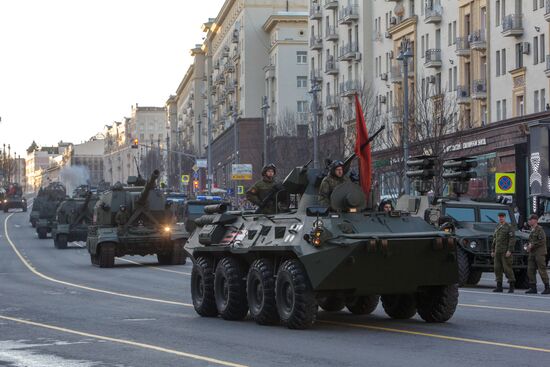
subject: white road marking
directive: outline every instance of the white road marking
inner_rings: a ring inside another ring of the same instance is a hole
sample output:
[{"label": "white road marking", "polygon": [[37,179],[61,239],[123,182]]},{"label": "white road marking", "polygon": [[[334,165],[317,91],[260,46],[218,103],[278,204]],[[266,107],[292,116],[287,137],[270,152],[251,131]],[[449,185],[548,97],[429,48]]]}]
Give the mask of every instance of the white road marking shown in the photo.
[{"label": "white road marking", "polygon": [[131,263],[137,265],[143,266],[148,268],[156,270],[161,271],[179,274],[190,276],[192,274],[187,272],[182,272],[168,269],[160,268],[162,267],[149,266],[146,264],[122,258],[116,258],[119,260],[124,262]]}]

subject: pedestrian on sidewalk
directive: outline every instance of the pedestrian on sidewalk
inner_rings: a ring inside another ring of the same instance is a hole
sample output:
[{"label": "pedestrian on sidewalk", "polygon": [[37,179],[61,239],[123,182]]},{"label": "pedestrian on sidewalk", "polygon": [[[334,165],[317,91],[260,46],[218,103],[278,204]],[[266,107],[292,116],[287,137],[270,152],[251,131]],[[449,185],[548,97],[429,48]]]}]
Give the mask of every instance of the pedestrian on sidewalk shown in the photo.
[{"label": "pedestrian on sidewalk", "polygon": [[515,235],[513,227],[508,223],[506,221],[506,213],[500,212],[498,216],[499,223],[498,223],[493,235],[492,250],[491,255],[494,259],[494,269],[497,285],[493,292],[503,292],[503,273],[505,273],[509,283],[509,288],[508,293],[514,293],[515,287],[515,276],[512,267],[512,254],[515,244]]},{"label": "pedestrian on sidewalk", "polygon": [[537,294],[536,275],[537,269],[545,287],[541,294],[550,294],[549,277],[546,268],[546,256],[547,252],[546,241],[546,236],[544,230],[538,223],[538,217],[536,214],[532,214],[529,219],[529,224],[531,228],[531,232],[529,236],[529,241],[528,250],[529,254],[528,259],[528,274],[530,286],[530,289],[525,292],[528,294]]}]

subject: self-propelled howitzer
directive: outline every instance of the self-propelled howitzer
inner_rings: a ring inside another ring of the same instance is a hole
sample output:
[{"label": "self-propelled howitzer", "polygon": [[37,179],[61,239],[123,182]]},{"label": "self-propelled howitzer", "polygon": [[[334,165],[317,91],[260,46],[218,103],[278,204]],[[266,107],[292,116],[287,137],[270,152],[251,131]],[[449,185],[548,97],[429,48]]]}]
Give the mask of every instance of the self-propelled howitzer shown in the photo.
[{"label": "self-propelled howitzer", "polygon": [[456,248],[454,239],[421,219],[399,211],[388,213],[366,210],[366,197],[358,186],[350,182],[335,188],[331,196],[331,208],[319,206],[318,190],[322,176],[320,170],[297,166],[284,180],[283,185],[288,195],[298,198],[297,206],[275,215],[219,210],[217,214],[196,220],[198,226],[184,247],[194,260],[191,282],[191,292],[195,310],[202,316],[217,316],[233,320],[244,318],[249,313],[259,324],[272,324],[281,322],[290,328],[307,328],[315,322],[318,306],[327,311],[339,311],[345,307],[354,314],[367,314],[375,310],[380,298],[385,312],[392,318],[410,318],[417,313],[427,322],[444,322],[452,317],[458,302]]}]

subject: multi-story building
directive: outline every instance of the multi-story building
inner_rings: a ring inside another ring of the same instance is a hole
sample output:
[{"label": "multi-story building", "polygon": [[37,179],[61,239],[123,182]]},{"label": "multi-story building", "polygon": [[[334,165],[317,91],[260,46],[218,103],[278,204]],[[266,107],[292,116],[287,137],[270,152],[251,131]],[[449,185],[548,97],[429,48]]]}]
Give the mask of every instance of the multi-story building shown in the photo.
[{"label": "multi-story building", "polygon": [[63,147],[60,152],[60,147],[39,147],[34,141],[27,150],[27,154],[25,168],[25,173],[27,184],[27,190],[32,191],[37,191],[42,185],[43,176],[42,171],[47,170],[50,165],[50,162],[53,157],[58,156],[63,152]]}]

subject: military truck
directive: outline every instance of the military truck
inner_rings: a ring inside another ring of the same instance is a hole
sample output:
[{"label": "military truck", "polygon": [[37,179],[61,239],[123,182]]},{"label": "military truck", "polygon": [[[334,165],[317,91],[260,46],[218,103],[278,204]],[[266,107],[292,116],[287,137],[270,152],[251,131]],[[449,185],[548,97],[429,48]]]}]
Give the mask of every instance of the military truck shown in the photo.
[{"label": "military truck", "polygon": [[[204,317],[214,317],[219,315],[225,320],[241,320],[249,313],[258,324],[275,324],[280,322],[292,329],[304,329],[314,324],[319,306],[326,311],[338,311],[346,307],[351,313],[364,315],[373,312],[380,300],[387,315],[397,319],[407,319],[417,314],[427,322],[444,322],[452,318],[458,302],[456,244],[453,237],[446,232],[437,230],[422,219],[400,211],[388,213],[378,212],[368,208],[365,195],[358,185],[350,182],[336,187],[331,196],[331,208],[319,206],[318,190],[323,176],[321,170],[309,168],[308,164],[294,169],[283,181],[283,189],[275,194],[275,207],[287,209],[272,215],[260,214],[250,211],[226,211],[224,204],[204,207],[205,215],[196,220],[197,228],[184,246],[194,262],[191,278],[191,293],[195,312]],[[294,207],[290,206],[291,201],[298,204]]]},{"label": "military truck", "polygon": [[17,208],[22,209],[23,213],[27,211],[27,203],[26,199],[23,195],[23,190],[20,184],[16,183],[10,183],[7,188],[5,196],[3,202],[3,210],[6,214],[10,209]]},{"label": "military truck", "polygon": [[[156,181],[160,174],[156,169],[143,187],[133,186],[124,187],[120,182],[116,184],[109,190],[102,193],[94,208],[93,223],[88,227],[87,247],[93,265],[105,268],[114,266],[114,258],[126,255],[139,255],[144,256],[155,253],[160,264],[169,265],[184,264],[186,259],[183,246],[189,235],[181,225],[177,224],[171,210],[166,203],[165,193],[156,187]],[[127,213],[127,218],[117,214],[121,209],[122,205]],[[135,184],[137,179],[133,178],[127,183]]]},{"label": "military truck", "polygon": [[528,234],[519,231],[511,206],[493,201],[471,199],[464,196],[468,190],[469,181],[476,176],[472,169],[476,167],[477,163],[467,157],[447,161],[443,163],[444,172],[442,176],[449,184],[451,195],[439,198],[435,197],[429,198],[427,194],[430,191],[435,174],[434,168],[436,157],[430,156],[422,156],[413,158],[407,162],[408,170],[407,175],[412,178],[420,196],[403,196],[398,200],[397,209],[409,211],[412,215],[422,217],[431,224],[436,225],[447,224],[456,239],[458,247],[457,254],[459,273],[459,285],[475,285],[479,283],[483,272],[494,272],[494,263],[491,253],[493,234],[498,222],[498,213],[502,212],[506,213],[506,221],[516,228],[516,243],[512,256],[517,288],[528,288],[527,265],[528,254],[526,247],[528,240]]},{"label": "military truck", "polygon": [[57,210],[56,221],[52,231],[52,236],[54,243],[54,248],[63,249],[67,248],[69,242],[74,241],[86,241],[88,232],[88,227],[92,222],[94,207],[99,198],[90,191],[85,193],[80,192],[81,197],[76,197],[67,199],[60,204]]},{"label": "military truck", "polygon": [[0,187],[0,210],[3,210],[4,202],[6,194],[6,190],[2,187]]},{"label": "military truck", "polygon": [[56,219],[56,212],[59,205],[66,198],[66,190],[63,184],[56,182],[52,182],[46,187],[40,189],[37,196],[33,202],[32,210],[30,215],[31,225],[33,219],[35,220],[34,225],[39,239],[43,239],[47,238],[47,234],[51,232]]}]

